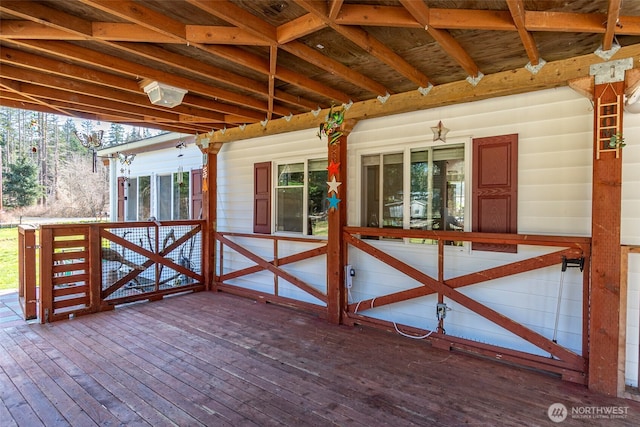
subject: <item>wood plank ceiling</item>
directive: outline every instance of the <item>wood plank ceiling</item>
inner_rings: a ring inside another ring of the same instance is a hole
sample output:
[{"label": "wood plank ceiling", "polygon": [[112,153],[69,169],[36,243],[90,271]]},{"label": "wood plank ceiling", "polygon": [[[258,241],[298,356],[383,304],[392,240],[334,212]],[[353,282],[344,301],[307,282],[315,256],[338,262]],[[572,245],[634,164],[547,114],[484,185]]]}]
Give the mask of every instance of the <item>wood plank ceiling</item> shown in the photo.
[{"label": "wood plank ceiling", "polygon": [[[547,0],[473,0],[457,1],[408,0],[391,1],[343,0],[76,0],[0,1],[0,103],[5,106],[58,113],[74,117],[145,126],[186,133],[202,133],[296,115],[344,103],[365,101],[466,80],[471,87],[482,87],[483,76],[566,59],[640,42],[640,1],[606,0],[551,1]],[[189,90],[182,104],[171,109],[152,105],[141,86],[152,80]]]}]

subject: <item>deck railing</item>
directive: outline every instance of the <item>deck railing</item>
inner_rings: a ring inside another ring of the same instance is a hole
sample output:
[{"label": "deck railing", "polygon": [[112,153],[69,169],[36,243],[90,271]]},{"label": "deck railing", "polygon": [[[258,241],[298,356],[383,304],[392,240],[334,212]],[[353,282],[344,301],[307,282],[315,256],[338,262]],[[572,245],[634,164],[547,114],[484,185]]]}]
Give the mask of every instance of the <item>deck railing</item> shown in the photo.
[{"label": "deck railing", "polygon": [[205,221],[168,221],[158,222],[66,224],[42,225],[40,231],[40,276],[41,290],[40,318],[42,323],[105,310],[113,309],[116,305],[145,299],[152,300],[174,293],[204,289],[202,237]]},{"label": "deck railing", "polygon": [[[358,307],[379,307],[436,293],[439,304],[446,297],[552,355],[552,357],[543,357],[444,334],[444,318],[440,319],[436,331],[430,331],[408,328],[417,335],[430,332],[429,337],[434,345],[443,348],[467,351],[560,374],[566,380],[582,383],[586,381],[588,345],[589,281],[589,262],[591,250],[591,239],[581,237],[441,231],[345,227],[343,231],[345,244],[358,249],[420,283],[417,287],[348,304],[347,317],[352,322],[368,322],[390,328],[395,326],[387,322],[371,318],[358,311]],[[540,334],[461,292],[460,288],[500,278],[561,264],[568,259],[581,259],[583,269],[582,290],[582,356],[558,344],[555,340]],[[526,259],[518,259],[504,265],[455,277],[445,277],[445,245],[466,242],[474,248],[480,247],[484,250],[502,251],[508,247],[510,252],[519,245],[550,247],[558,247],[556,251]],[[437,274],[433,277],[372,245],[370,239],[382,239],[386,238],[401,239],[408,241],[430,241],[437,244]]]},{"label": "deck railing", "polygon": [[[351,247],[361,251],[420,283],[417,287],[390,294],[380,294],[372,298],[347,304],[346,291],[344,295],[343,322],[348,323],[366,323],[392,330],[395,324],[368,316],[364,307],[378,307],[433,294],[442,302],[445,297],[450,299],[548,353],[552,357],[546,357],[464,339],[445,334],[442,319],[438,329],[431,334],[430,341],[438,347],[468,351],[560,374],[566,380],[585,383],[587,369],[588,335],[589,279],[589,263],[592,239],[582,237],[434,231],[347,227],[342,230],[346,255]],[[582,259],[582,353],[578,354],[556,343],[554,339],[547,337],[467,296],[459,288],[560,264],[565,260]],[[291,240],[297,242],[324,243],[316,239],[296,238],[247,234],[216,232],[218,244],[216,285],[218,289],[255,298],[262,301],[273,301],[326,314],[328,307],[280,297],[278,293],[278,279],[282,279],[326,303],[326,292],[319,292],[314,287],[287,272],[282,265],[326,254],[326,245],[283,257],[278,255],[280,245]],[[535,255],[530,258],[516,257],[506,264],[457,277],[445,277],[445,248],[449,244],[464,244],[477,249],[513,252],[518,245],[558,248],[548,253]],[[437,265],[437,272],[434,278],[371,243],[380,239],[390,239],[409,242],[432,242]],[[273,289],[266,292],[233,285],[233,280],[263,271],[273,272],[274,282]],[[239,253],[248,261],[247,266],[240,262],[237,269],[226,268],[225,252]],[[273,251],[267,255],[266,246],[255,244],[260,239],[273,240]],[[407,331],[419,335],[429,332],[406,326]]]},{"label": "deck railing", "polygon": [[[326,240],[315,239],[311,238],[225,232],[215,232],[215,238],[219,246],[217,253],[217,262],[218,269],[215,280],[216,289],[239,295],[252,297],[263,302],[273,302],[300,307],[321,314],[325,313],[327,300],[325,283],[323,283],[323,289],[319,289],[301,278],[284,269],[284,266],[326,255],[327,251]],[[268,292],[254,291],[230,284],[234,279],[245,278],[253,274],[266,271],[272,273],[273,285]],[[305,302],[282,296],[279,286],[279,280],[284,280],[309,295],[320,301],[323,305]],[[227,267],[225,257],[225,248],[241,255],[254,265],[250,267],[233,270]],[[268,255],[259,254],[254,250],[248,248],[249,244],[270,241]],[[293,254],[282,255],[282,249],[283,244],[293,244],[301,247],[308,246],[309,248]],[[326,266],[326,261],[322,260],[322,265]]]}]

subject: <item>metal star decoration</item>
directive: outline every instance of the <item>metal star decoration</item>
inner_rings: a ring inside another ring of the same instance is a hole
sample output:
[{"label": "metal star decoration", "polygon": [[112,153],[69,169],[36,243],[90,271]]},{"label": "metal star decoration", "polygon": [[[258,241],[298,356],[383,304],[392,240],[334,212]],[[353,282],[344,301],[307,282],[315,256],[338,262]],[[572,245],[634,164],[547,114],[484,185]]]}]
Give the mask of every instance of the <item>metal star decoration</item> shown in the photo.
[{"label": "metal star decoration", "polygon": [[328,171],[330,176],[333,175],[337,175],[339,172],[340,162],[336,163],[332,160],[327,168]]},{"label": "metal star decoration", "polygon": [[430,128],[433,132],[433,140],[434,142],[439,141],[446,142],[446,136],[450,129],[449,129],[445,127],[444,126],[440,120],[438,124],[438,125]]},{"label": "metal star decoration", "polygon": [[329,209],[333,208],[338,209],[338,203],[342,200],[337,198],[335,193],[326,199],[329,201],[330,205],[329,204]]},{"label": "metal star decoration", "polygon": [[337,182],[335,177],[334,175],[331,181],[327,181],[327,183],[329,187],[328,193],[330,194],[333,192],[336,194],[338,194],[338,185],[339,187],[342,183],[341,182]]}]

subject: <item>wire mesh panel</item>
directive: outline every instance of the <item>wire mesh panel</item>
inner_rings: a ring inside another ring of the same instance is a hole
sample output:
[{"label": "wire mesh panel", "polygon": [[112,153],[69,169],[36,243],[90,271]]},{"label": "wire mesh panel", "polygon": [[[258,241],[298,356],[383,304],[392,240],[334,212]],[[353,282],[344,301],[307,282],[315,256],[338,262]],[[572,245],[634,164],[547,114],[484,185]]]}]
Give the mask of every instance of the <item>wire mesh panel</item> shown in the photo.
[{"label": "wire mesh panel", "polygon": [[192,224],[181,222],[173,223],[150,223],[143,225],[136,224],[129,226],[105,227],[101,232],[101,266],[102,274],[101,287],[103,300],[113,304],[181,291],[191,288],[195,285],[202,285],[202,228],[200,223]]}]

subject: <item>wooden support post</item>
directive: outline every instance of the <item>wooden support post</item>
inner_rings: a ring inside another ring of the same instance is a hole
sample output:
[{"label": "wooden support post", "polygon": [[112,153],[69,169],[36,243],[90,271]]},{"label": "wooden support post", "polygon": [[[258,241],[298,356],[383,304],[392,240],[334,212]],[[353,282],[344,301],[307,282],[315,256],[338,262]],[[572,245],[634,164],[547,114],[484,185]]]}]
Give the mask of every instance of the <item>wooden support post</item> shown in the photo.
[{"label": "wooden support post", "polygon": [[40,323],[48,323],[53,313],[53,279],[52,275],[53,257],[53,230],[48,226],[42,226],[40,229],[40,258],[39,263],[40,291],[39,300],[40,298],[39,313]]},{"label": "wooden support post", "polygon": [[217,218],[217,153],[206,153],[206,162],[203,166],[202,181],[202,190],[203,218],[206,222],[205,229],[202,236],[203,252],[203,274],[206,290],[215,290],[216,252],[215,237]]},{"label": "wooden support post", "polygon": [[36,228],[30,225],[20,225],[18,230],[19,232],[18,258],[19,266],[19,299],[23,314],[25,320],[35,319],[37,316],[37,307],[36,302],[37,298],[36,285],[36,234],[35,236]]},{"label": "wooden support post", "polygon": [[589,339],[589,356],[588,384],[590,389],[609,395],[617,396],[618,384],[620,309],[620,268],[621,264],[620,243],[622,160],[622,149],[615,149],[609,146],[609,137],[622,132],[623,100],[625,85],[624,79],[616,82],[596,83],[594,89],[594,143],[592,197],[592,246],[590,312],[584,314],[590,316]]},{"label": "wooden support post", "polygon": [[328,215],[327,269],[327,317],[329,322],[337,324],[342,323],[342,316],[347,304],[344,282],[344,268],[346,257],[342,235],[342,229],[346,225],[347,211],[347,155],[347,139],[356,121],[345,121],[339,130],[343,134],[333,143],[328,145],[328,179],[330,183],[334,181],[340,184],[334,187],[329,186],[328,197],[330,204]]},{"label": "wooden support post", "polygon": [[102,288],[102,250],[100,233],[100,229],[97,224],[89,225],[87,237],[88,239],[88,248],[89,254],[88,258],[89,266],[89,277],[88,281],[89,293],[89,304],[91,312],[100,312],[102,300],[101,296]]}]

